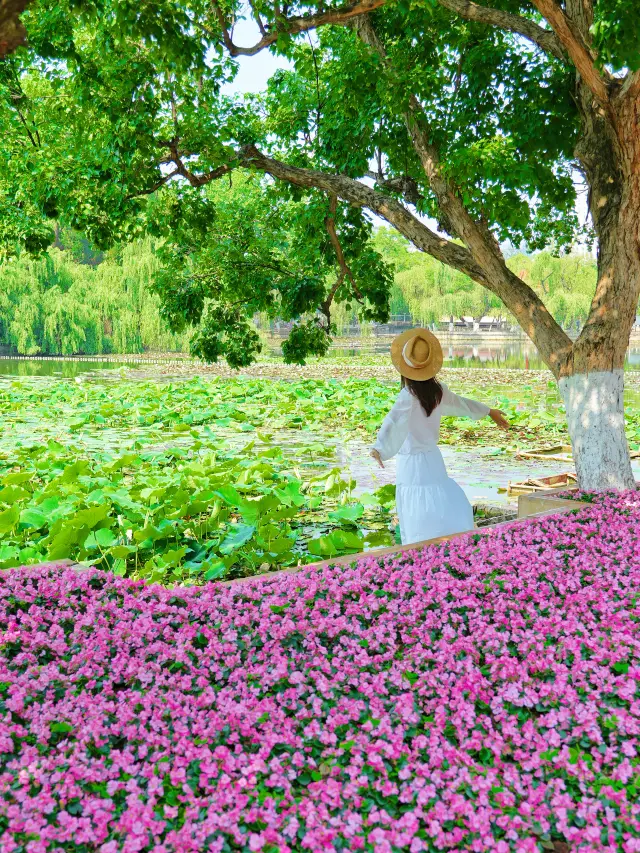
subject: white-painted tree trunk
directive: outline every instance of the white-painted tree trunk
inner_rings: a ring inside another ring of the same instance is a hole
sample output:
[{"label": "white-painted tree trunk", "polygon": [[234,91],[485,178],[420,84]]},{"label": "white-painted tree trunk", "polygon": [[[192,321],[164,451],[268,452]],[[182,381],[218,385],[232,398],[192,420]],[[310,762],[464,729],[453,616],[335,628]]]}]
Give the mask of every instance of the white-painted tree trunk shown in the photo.
[{"label": "white-painted tree trunk", "polygon": [[559,380],[559,387],[565,406],[579,486],[583,489],[591,491],[634,488],[635,484],[624,427],[623,393],[624,385],[624,373],[622,369],[601,371],[564,377]]}]

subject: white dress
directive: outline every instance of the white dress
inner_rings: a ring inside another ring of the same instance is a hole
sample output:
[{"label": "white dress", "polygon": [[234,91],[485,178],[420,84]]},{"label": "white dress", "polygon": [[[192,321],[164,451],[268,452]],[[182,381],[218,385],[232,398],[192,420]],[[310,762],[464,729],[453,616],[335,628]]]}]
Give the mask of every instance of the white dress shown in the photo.
[{"label": "white dress", "polygon": [[448,476],[442,455],[437,445],[441,418],[448,416],[468,417],[475,420],[488,415],[490,408],[484,404],[458,396],[442,384],[443,396],[440,405],[427,417],[418,399],[405,387],[401,390],[392,408],[384,419],[374,446],[384,462],[397,454],[396,499],[402,544],[411,543],[474,529],[473,510],[461,487]]}]

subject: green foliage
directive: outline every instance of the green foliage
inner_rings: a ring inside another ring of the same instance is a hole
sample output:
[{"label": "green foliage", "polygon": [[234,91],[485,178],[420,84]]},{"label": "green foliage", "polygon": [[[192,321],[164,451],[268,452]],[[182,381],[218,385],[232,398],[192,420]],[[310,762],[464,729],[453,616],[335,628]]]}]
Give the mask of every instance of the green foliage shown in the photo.
[{"label": "green foliage", "polygon": [[[439,323],[446,318],[472,317],[477,319],[488,315],[502,317],[507,312],[498,298],[466,276],[423,253],[410,250],[410,243],[388,229],[379,229],[372,242],[386,261],[396,268],[395,281],[414,319],[421,324]],[[531,255],[517,254],[508,259],[507,265],[540,295],[555,318],[565,326],[586,321],[594,293],[597,279],[597,266],[595,260],[586,256],[572,255],[555,256],[546,250]]]},{"label": "green foliage", "polygon": [[[13,383],[0,391],[1,438],[0,467],[0,568],[67,557],[152,581],[189,583],[255,572],[364,548],[365,538],[375,544],[393,543],[390,510],[371,495],[361,495],[358,504],[352,501],[353,481],[335,466],[333,444],[341,427],[347,392],[359,419],[348,427],[373,431],[389,403],[393,388],[370,400],[371,383],[352,383],[348,389],[336,382],[191,381],[179,384],[121,383],[115,395],[111,385],[65,383]],[[283,444],[280,436],[293,430],[301,436]],[[324,431],[322,443],[311,432],[312,427]],[[316,543],[319,538],[332,544],[323,550]],[[263,430],[279,430],[277,438]]]},{"label": "green foliage", "polygon": [[[405,127],[408,94],[421,103],[431,142],[439,149],[444,174],[456,185],[470,214],[498,238],[536,250],[568,248],[582,232],[575,213],[574,151],[581,123],[574,97],[575,69],[508,31],[463,20],[437,4],[389,3],[371,15],[387,57],[385,65],[359,40],[353,27],[321,27],[313,37],[281,35],[270,50],[289,59],[289,68],[277,70],[261,95],[227,94],[238,63],[226,53],[219,16],[234,21],[248,11],[239,1],[167,0],[33,0],[24,16],[30,43],[0,65],[0,250],[6,258],[24,250],[39,256],[53,239],[52,218],[82,233],[100,250],[151,235],[164,241],[156,288],[174,331],[196,326],[195,348],[204,357],[243,365],[260,351],[248,324],[255,313],[296,321],[296,332],[286,351],[298,362],[323,348],[313,323],[332,324],[323,310],[334,287],[341,325],[356,314],[363,323],[387,318],[392,275],[370,243],[371,225],[360,208],[338,204],[333,218],[348,270],[341,263],[328,231],[332,200],[304,180],[304,189],[237,172],[249,144],[286,163],[370,182],[372,163],[378,166],[380,191],[401,199],[407,185],[418,213],[433,218],[455,239],[455,230],[438,206]],[[394,306],[408,306],[425,320],[437,314],[499,312],[496,301],[434,263],[414,259],[398,272],[400,289],[393,291]],[[617,69],[638,67],[638,23],[633,0],[608,0],[595,4],[594,39],[602,60]],[[584,304],[559,289],[551,298],[556,315],[568,318],[582,315]],[[282,6],[265,0],[253,7],[268,30],[281,27]],[[84,318],[78,313],[62,339],[54,317],[48,334],[65,346],[76,345]],[[324,4],[295,3],[287,7],[288,16],[312,14]],[[507,3],[508,11],[538,17],[530,2]]]},{"label": "green foliage", "polygon": [[[333,215],[340,237],[341,249],[350,272],[336,289],[336,253],[324,223],[330,212],[328,200],[321,193],[294,193],[266,184],[254,176],[239,173],[230,186],[225,183],[212,183],[198,200],[197,209],[193,209],[194,198],[174,190],[165,190],[155,202],[150,216],[155,230],[165,239],[158,253],[163,267],[156,273],[154,290],[162,297],[163,313],[175,331],[190,325],[196,327],[193,352],[208,361],[216,361],[223,355],[231,366],[240,367],[250,363],[260,351],[259,339],[250,324],[255,315],[298,322],[283,349],[286,360],[303,364],[305,357],[326,353],[333,330],[327,317],[317,311],[333,290],[330,312],[338,304],[356,312],[365,320],[385,320],[388,313],[388,295],[392,271],[371,244],[372,225],[360,212],[341,205]],[[353,289],[357,289],[357,304],[353,300]]]},{"label": "green foliage", "polygon": [[282,343],[282,351],[285,362],[304,365],[307,357],[311,355],[320,356],[326,355],[330,344],[330,339],[324,328],[317,321],[312,320],[296,325],[292,330],[287,340]]},{"label": "green foliage", "polygon": [[625,69],[639,70],[640,66],[640,20],[636,0],[608,0],[594,5],[594,22],[592,31],[600,62],[609,64],[617,71]]},{"label": "green foliage", "polygon": [[208,307],[193,339],[191,349],[193,354],[208,362],[217,362],[220,356],[224,355],[229,366],[235,369],[247,366],[252,363],[262,347],[258,333],[249,324],[248,318],[239,311],[220,305]]},{"label": "green foliage", "polygon": [[136,353],[147,349],[164,350],[184,349],[188,347],[188,336],[170,334],[160,316],[160,299],[151,291],[151,282],[160,265],[152,242],[148,239],[113,249],[103,260],[87,242],[71,232],[65,232],[60,236],[65,249],[53,248],[36,259],[24,253],[0,265],[0,344],[13,348],[22,354],[71,354]]}]

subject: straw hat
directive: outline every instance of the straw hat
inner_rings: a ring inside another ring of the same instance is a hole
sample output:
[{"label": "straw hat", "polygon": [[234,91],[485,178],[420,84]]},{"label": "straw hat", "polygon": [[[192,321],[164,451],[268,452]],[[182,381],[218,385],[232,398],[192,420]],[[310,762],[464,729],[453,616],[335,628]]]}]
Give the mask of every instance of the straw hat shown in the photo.
[{"label": "straw hat", "polygon": [[405,331],[394,339],[391,345],[391,358],[394,365],[401,375],[414,380],[426,380],[434,377],[442,367],[443,361],[443,354],[441,346],[437,338],[429,330],[422,328],[418,328]]}]

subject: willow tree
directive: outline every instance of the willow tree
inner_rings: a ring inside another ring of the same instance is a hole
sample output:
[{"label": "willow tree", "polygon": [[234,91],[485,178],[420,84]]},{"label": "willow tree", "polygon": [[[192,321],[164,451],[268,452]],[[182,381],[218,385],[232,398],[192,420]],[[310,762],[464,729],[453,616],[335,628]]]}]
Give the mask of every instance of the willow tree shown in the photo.
[{"label": "willow tree", "polygon": [[[15,143],[2,179],[6,186],[33,187],[17,215],[33,219],[27,203],[48,207],[99,242],[144,228],[150,204],[143,201],[163,187],[176,201],[163,226],[181,233],[205,185],[243,169],[263,175],[310,203],[307,227],[327,230],[338,268],[336,282],[314,300],[328,309],[332,297],[367,299],[349,266],[358,258],[357,246],[349,257],[341,247],[341,223],[365,210],[379,215],[425,253],[463,273],[498,297],[526,332],[557,379],[564,399],[580,483],[588,489],[633,484],[623,418],[623,362],[640,292],[640,38],[637,0],[498,0],[491,6],[466,0],[361,0],[311,3],[252,0],[245,10],[238,0],[35,0],[23,16],[32,48],[15,52],[5,84],[7,103],[21,109],[3,135]],[[506,239],[540,248],[569,246],[578,234],[574,180],[579,173],[588,186],[590,216],[598,247],[598,278],[587,321],[578,339],[572,343],[536,292],[507,266],[499,245]],[[220,94],[220,84],[233,73],[234,60],[269,50],[286,55],[292,68],[275,73],[263,98],[242,99]],[[203,293],[195,273],[178,295],[167,293],[173,308],[196,320]],[[253,16],[258,37],[254,44],[238,44],[233,25],[242,14]],[[237,307],[221,314],[215,333],[219,338],[223,322],[237,323]],[[13,222],[12,235],[25,233],[23,224]],[[299,305],[309,313],[311,297]]]}]

